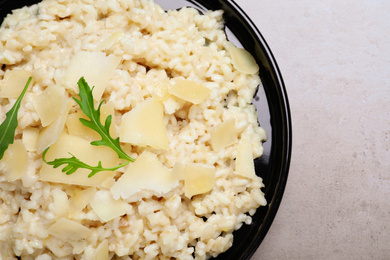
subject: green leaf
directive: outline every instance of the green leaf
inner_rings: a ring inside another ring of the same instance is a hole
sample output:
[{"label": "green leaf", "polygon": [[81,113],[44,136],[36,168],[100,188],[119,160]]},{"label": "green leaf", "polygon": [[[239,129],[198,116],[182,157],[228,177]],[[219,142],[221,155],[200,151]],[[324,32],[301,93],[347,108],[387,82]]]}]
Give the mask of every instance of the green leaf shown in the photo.
[{"label": "green leaf", "polygon": [[18,113],[21,103],[22,99],[24,96],[32,79],[30,76],[22,92],[11,109],[6,114],[6,118],[0,126],[0,159],[2,159],[5,151],[7,150],[8,146],[14,142],[15,131],[18,125],[17,117]]},{"label": "green leaf", "polygon": [[91,142],[91,145],[100,146],[106,146],[114,150],[120,158],[133,162],[136,160],[126,154],[122,149],[120,145],[119,137],[115,139],[111,137],[109,131],[112,119],[111,115],[107,117],[105,121],[105,125],[102,125],[100,118],[100,108],[104,101],[100,102],[98,108],[95,110],[93,96],[92,94],[93,88],[91,89],[83,77],[78,81],[79,90],[79,94],[80,100],[76,98],[72,98],[77,102],[83,112],[90,120],[80,118],[81,123],[97,132],[101,136],[101,140]]},{"label": "green leaf", "polygon": [[97,166],[92,166],[85,163],[81,161],[76,157],[73,154],[69,153],[72,156],[68,158],[58,158],[48,162],[45,158],[47,152],[49,148],[46,148],[42,155],[42,159],[46,164],[51,165],[54,167],[52,168],[57,168],[63,165],[67,165],[62,169],[62,172],[66,173],[68,175],[72,174],[77,170],[81,168],[83,168],[91,171],[91,172],[88,176],[89,178],[93,176],[97,173],[103,171],[114,171],[118,169],[127,165],[130,161],[128,161],[124,163],[117,166],[105,168],[102,165],[101,161],[99,161]]},{"label": "green leaf", "polygon": [[91,142],[91,145],[98,146],[106,146],[114,150],[118,154],[119,158],[126,160],[126,162],[117,166],[107,168],[103,167],[101,161],[99,161],[97,166],[91,166],[81,161],[72,154],[68,153],[72,156],[68,158],[58,158],[49,162],[45,160],[45,156],[49,148],[44,151],[42,157],[43,161],[49,165],[52,165],[55,169],[65,164],[65,167],[61,170],[68,175],[72,174],[77,170],[81,168],[87,169],[91,171],[88,177],[92,177],[97,173],[103,171],[114,171],[125,166],[130,162],[134,162],[135,160],[126,154],[121,148],[119,138],[114,139],[110,135],[109,131],[111,123],[112,117],[111,115],[106,118],[104,125],[101,123],[100,116],[100,109],[104,101],[100,102],[98,108],[95,110],[92,92],[94,90],[90,88],[83,77],[78,82],[80,99],[73,98],[80,107],[83,112],[89,119],[89,120],[81,118],[78,120],[85,126],[95,131],[100,135],[102,139]]}]

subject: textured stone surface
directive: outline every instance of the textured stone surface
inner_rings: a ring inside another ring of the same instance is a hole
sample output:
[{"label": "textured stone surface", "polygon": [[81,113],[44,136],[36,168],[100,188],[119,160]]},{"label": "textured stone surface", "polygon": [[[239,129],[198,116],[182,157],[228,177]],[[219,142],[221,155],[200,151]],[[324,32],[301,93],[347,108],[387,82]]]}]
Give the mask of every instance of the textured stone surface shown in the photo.
[{"label": "textured stone surface", "polygon": [[279,0],[237,0],[237,2],[256,24],[268,43],[279,65],[287,88],[293,120],[293,153],[288,184],[278,214],[268,234],[252,259],[271,259],[390,259],[390,78],[390,2],[385,0],[361,0],[349,1],[327,0],[322,1],[300,0],[293,1]]}]

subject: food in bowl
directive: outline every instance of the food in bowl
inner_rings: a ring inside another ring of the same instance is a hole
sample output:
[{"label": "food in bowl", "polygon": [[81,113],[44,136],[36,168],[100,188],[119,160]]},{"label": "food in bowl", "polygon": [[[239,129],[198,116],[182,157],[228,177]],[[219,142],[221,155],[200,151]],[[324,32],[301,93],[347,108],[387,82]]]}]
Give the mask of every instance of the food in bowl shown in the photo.
[{"label": "food in bowl", "polygon": [[[0,257],[7,259],[207,259],[229,250],[234,240],[233,231],[248,223],[258,207],[266,205],[262,179],[255,174],[253,159],[262,155],[266,133],[257,121],[257,112],[251,101],[259,84],[258,67],[250,54],[227,40],[224,30],[222,11],[212,11],[202,14],[192,8],[165,11],[152,1],[136,0],[44,0],[38,4],[15,10],[3,20],[0,30],[0,123],[11,119],[9,111],[17,111],[17,126],[0,162]],[[16,109],[15,104],[19,99],[20,107]],[[24,86],[27,91],[21,96]]]}]

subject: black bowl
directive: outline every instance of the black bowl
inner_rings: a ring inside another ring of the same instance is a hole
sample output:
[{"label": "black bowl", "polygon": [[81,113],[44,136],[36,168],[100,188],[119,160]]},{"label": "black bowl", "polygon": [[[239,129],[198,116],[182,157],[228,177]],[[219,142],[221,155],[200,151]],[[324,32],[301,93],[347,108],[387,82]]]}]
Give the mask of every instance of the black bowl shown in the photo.
[{"label": "black bowl", "polygon": [[[253,217],[253,222],[249,225],[243,225],[241,229],[234,232],[234,243],[230,249],[216,258],[220,260],[239,260],[250,259],[264,238],[270,227],[276,214],[282,198],[287,179],[291,155],[292,135],[291,119],[287,95],[281,74],[272,53],[263,37],[254,24],[239,6],[231,0],[154,0],[165,9],[178,9],[185,6],[193,7],[202,12],[209,10],[224,10],[225,30],[229,40],[249,51],[255,58],[260,68],[259,74],[262,82],[253,100],[259,114],[258,119],[259,123],[266,131],[269,139],[263,144],[264,148],[263,156],[255,160],[256,174],[263,178],[265,195],[268,205],[259,208]],[[13,9],[41,2],[37,0],[0,0],[0,20]]]},{"label": "black bowl", "polygon": [[268,231],[278,210],[283,194],[287,180],[291,156],[292,132],[291,119],[287,95],[281,74],[271,51],[263,37],[254,24],[241,8],[232,0],[154,0],[166,9],[176,9],[186,6],[191,6],[202,12],[209,10],[224,10],[225,31],[229,40],[249,51],[255,58],[260,68],[259,73],[262,83],[253,100],[258,112],[258,122],[267,131],[268,139],[263,145],[264,151],[263,156],[255,160],[256,174],[263,178],[265,197],[268,203],[267,207],[260,207],[252,218],[252,224],[243,226],[238,230],[234,232],[234,239],[233,246],[227,251],[215,258],[219,260],[249,260],[257,249]]}]

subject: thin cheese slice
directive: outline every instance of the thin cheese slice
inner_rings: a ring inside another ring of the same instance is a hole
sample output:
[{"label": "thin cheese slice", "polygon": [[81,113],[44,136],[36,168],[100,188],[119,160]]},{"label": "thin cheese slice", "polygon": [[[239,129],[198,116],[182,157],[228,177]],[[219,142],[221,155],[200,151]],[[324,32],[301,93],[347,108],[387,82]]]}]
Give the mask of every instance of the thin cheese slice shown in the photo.
[{"label": "thin cheese slice", "polygon": [[101,187],[103,188],[110,189],[115,182],[115,179],[113,177],[109,177],[107,178],[101,183]]},{"label": "thin cheese slice", "polygon": [[[57,158],[68,158],[72,156],[68,153],[72,154],[81,161],[90,165],[97,166],[99,161],[101,161],[103,167],[112,167],[119,164],[119,159],[116,153],[108,147],[102,146],[93,146],[87,141],[79,137],[73,136],[66,134],[62,134],[58,140],[58,141],[53,144],[48,151],[45,158],[47,161],[51,161]],[[40,180],[44,181],[87,186],[99,186],[106,178],[114,176],[116,172],[108,171],[100,172],[89,179],[88,176],[91,170],[83,169],[79,169],[71,175],[67,175],[61,171],[64,166],[53,168],[53,166],[43,163],[40,172]]]},{"label": "thin cheese slice", "polygon": [[28,151],[33,152],[35,152],[37,148],[37,144],[39,133],[39,128],[28,127],[23,130],[22,139],[23,143]]},{"label": "thin cheese slice", "polygon": [[109,260],[109,244],[107,239],[104,239],[99,245],[96,250],[96,260]]},{"label": "thin cheese slice", "polygon": [[248,138],[244,135],[245,136],[242,136],[237,149],[237,157],[235,163],[235,174],[245,177],[253,179],[256,178],[252,148],[251,144]]},{"label": "thin cheese slice", "polygon": [[68,102],[66,110],[60,115],[58,119],[56,119],[53,123],[42,130],[38,137],[37,146],[37,153],[39,154],[43,153],[44,150],[55,142],[56,142],[59,137],[63,131],[68,113],[71,107],[71,102]]},{"label": "thin cheese slice", "polygon": [[230,54],[232,59],[232,63],[235,68],[239,71],[246,74],[253,74],[258,72],[259,71],[259,67],[256,62],[254,58],[249,52],[242,48],[238,48],[232,45],[230,45],[228,49],[228,51]]},{"label": "thin cheese slice", "polygon": [[185,176],[185,172],[186,166],[184,163],[180,162],[176,162],[172,169],[172,174],[176,179],[180,180],[184,180]]},{"label": "thin cheese slice", "polygon": [[211,93],[210,89],[197,82],[185,79],[176,79],[174,84],[169,87],[168,91],[175,96],[190,102],[194,104],[199,104],[209,97]]},{"label": "thin cheese slice", "polygon": [[153,96],[161,100],[163,104],[166,113],[168,114],[172,114],[181,109],[186,102],[186,101],[171,94],[168,91],[171,86],[169,79],[165,79],[158,81],[153,84]]},{"label": "thin cheese slice", "polygon": [[173,177],[170,170],[163,165],[158,159],[156,155],[145,150],[136,160],[136,161],[129,166],[125,172],[110,189],[115,199],[121,197],[125,199],[142,190],[147,190],[154,191],[156,195],[168,192],[178,185],[177,179]]},{"label": "thin cheese slice", "polygon": [[109,130],[110,135],[114,138],[117,138],[118,136],[116,129],[115,120],[115,116],[114,118],[115,113],[114,102],[110,101],[107,102],[101,105],[101,111],[100,109],[101,115],[100,120],[101,118],[101,122],[104,126],[106,118],[111,115],[111,119],[110,132]]},{"label": "thin cheese slice", "polygon": [[33,103],[36,111],[41,121],[42,126],[44,127],[50,124],[56,120],[66,110],[68,98],[64,96],[66,95],[64,89],[56,85],[51,85],[33,99]]},{"label": "thin cheese slice", "polygon": [[112,197],[112,193],[110,191],[106,190],[99,190],[101,191],[97,191],[93,199],[90,204],[91,204],[91,206],[94,211],[103,222],[106,222],[123,215],[125,214],[128,208],[128,204],[124,202],[120,199],[116,200]]},{"label": "thin cheese slice", "polygon": [[[3,80],[0,81],[0,98],[11,98],[15,99],[18,98],[21,93],[27,82],[29,77],[31,77],[32,73],[21,69],[16,68],[11,70],[6,70]],[[30,86],[28,87],[30,87],[34,84],[30,84]]]},{"label": "thin cheese slice", "polygon": [[108,49],[114,44],[120,41],[121,38],[123,37],[124,33],[123,31],[118,31],[114,33],[112,33],[108,38],[104,39],[100,44],[99,43],[97,49],[104,50]]},{"label": "thin cheese slice", "polygon": [[[75,113],[69,114],[66,120],[66,125],[69,134],[80,137],[86,140],[91,141],[100,140],[101,136],[97,132],[90,128],[86,126],[84,126],[80,120],[81,118],[88,120],[90,119],[84,114],[82,110],[80,110]],[[100,114],[101,123],[104,125],[107,117],[111,114],[112,118],[110,128],[110,135],[115,139],[117,135],[113,118],[114,112],[114,107],[113,102],[108,102],[101,105]]]},{"label": "thin cheese slice", "polygon": [[214,151],[219,151],[224,148],[237,142],[237,132],[235,124],[235,120],[234,118],[226,120],[217,126],[215,128],[211,135],[211,143]]},{"label": "thin cheese slice", "polygon": [[28,156],[26,148],[21,140],[15,140],[13,144],[10,144],[8,148],[4,153],[3,157],[0,162],[4,165],[4,169],[2,171],[4,175],[8,181],[13,181],[21,178],[25,174],[27,170],[28,161]]},{"label": "thin cheese slice", "polygon": [[185,172],[185,179],[184,192],[186,197],[190,198],[195,195],[206,193],[212,190],[214,186],[215,178],[215,170],[214,166],[207,165],[198,163],[190,163],[186,165]]},{"label": "thin cheese slice", "polygon": [[100,135],[97,132],[90,128],[85,126],[81,123],[80,118],[89,120],[87,116],[80,110],[75,113],[69,114],[66,120],[66,126],[70,135],[77,136],[82,138],[88,141],[92,141],[99,140],[101,139]]},{"label": "thin cheese slice", "polygon": [[170,86],[170,82],[168,78],[162,80],[154,82],[152,85],[153,87],[153,95],[159,98],[163,101],[168,99],[171,95],[169,94],[168,90]]},{"label": "thin cheese slice", "polygon": [[54,214],[57,220],[58,219],[62,217],[66,217],[68,215],[70,208],[70,204],[69,200],[68,195],[67,193],[59,189],[55,189],[51,191],[51,195],[53,196],[53,201],[49,206],[50,211],[54,213]]},{"label": "thin cheese slice", "polygon": [[149,98],[138,105],[122,117],[119,133],[121,141],[127,143],[140,146],[149,146],[158,149],[168,149],[169,145],[169,141],[164,121],[164,114],[162,102],[155,98]]},{"label": "thin cheese slice", "polygon": [[74,217],[84,209],[90,202],[94,197],[96,192],[96,188],[92,187],[85,189],[80,189],[76,188],[71,191],[73,191],[71,195],[70,202],[70,208],[69,217],[72,218]]},{"label": "thin cheese slice", "polygon": [[50,226],[48,230],[49,234],[59,239],[64,240],[71,240],[75,241],[89,238],[92,235],[92,231],[86,227],[79,223],[65,218],[60,218],[60,219],[56,221],[53,225]]},{"label": "thin cheese slice", "polygon": [[78,51],[72,58],[67,68],[63,81],[64,85],[68,88],[78,93],[78,88],[77,83],[80,78],[84,77],[91,89],[94,85],[93,96],[95,100],[100,100],[113,73],[120,63],[121,62],[121,58],[117,56],[113,55],[106,56],[105,52],[97,51],[99,52]]}]

